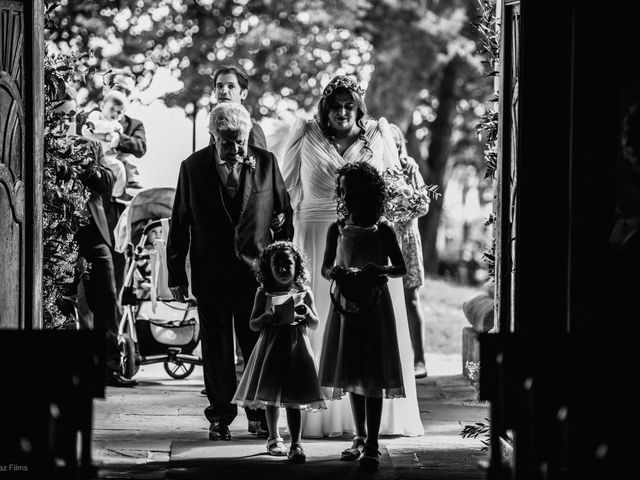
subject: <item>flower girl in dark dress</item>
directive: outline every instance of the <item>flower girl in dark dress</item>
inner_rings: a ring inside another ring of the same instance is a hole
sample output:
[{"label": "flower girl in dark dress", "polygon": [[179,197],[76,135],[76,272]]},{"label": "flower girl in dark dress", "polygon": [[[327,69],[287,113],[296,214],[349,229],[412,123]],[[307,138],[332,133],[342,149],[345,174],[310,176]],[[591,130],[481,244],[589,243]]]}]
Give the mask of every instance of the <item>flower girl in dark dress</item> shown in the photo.
[{"label": "flower girl in dark dress", "polygon": [[342,452],[342,460],[360,460],[360,467],[366,469],[377,469],[379,465],[378,436],[381,419],[383,398],[405,397],[393,307],[387,284],[387,276],[400,277],[406,273],[406,267],[392,225],[382,217],[385,203],[385,184],[377,169],[365,162],[353,162],[345,165],[337,170],[336,191],[339,219],[329,227],[322,271],[324,277],[335,282],[331,289],[332,305],[328,316],[320,359],[320,382],[323,387],[328,387],[332,398],[339,398],[349,391],[356,430],[356,435],[351,447]]},{"label": "flower girl in dark dress", "polygon": [[[286,455],[293,463],[304,463],[306,459],[301,443],[301,409],[316,410],[326,408],[318,379],[317,368],[306,331],[307,327],[314,329],[319,325],[311,291],[306,285],[307,275],[302,254],[292,242],[277,241],[271,244],[261,253],[257,276],[261,286],[257,291],[250,323],[251,330],[262,331],[249,359],[232,402],[250,408],[266,408],[266,417],[269,433],[267,448],[269,454],[277,456]],[[291,436],[291,445],[288,453],[278,432],[279,410],[282,406],[286,408],[288,428]]]}]

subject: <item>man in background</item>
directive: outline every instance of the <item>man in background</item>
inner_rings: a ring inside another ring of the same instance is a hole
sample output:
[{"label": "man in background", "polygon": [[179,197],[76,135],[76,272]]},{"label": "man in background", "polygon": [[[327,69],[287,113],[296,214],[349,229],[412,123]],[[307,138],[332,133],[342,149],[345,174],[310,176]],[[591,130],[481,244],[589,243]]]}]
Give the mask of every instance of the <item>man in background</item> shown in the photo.
[{"label": "man in background", "polygon": [[[246,73],[237,67],[232,65],[223,65],[215,71],[213,78],[214,86],[214,92],[217,103],[228,102],[242,104],[248,95],[249,79]],[[264,132],[258,123],[252,119],[252,128],[249,137],[248,144],[267,150],[266,139]]]}]

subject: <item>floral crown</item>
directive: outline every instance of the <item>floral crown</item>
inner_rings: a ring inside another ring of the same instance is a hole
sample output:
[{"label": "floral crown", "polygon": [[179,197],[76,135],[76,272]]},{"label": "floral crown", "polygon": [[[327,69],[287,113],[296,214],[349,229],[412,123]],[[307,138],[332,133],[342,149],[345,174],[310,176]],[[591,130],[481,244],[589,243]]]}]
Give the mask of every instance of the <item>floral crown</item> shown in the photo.
[{"label": "floral crown", "polygon": [[349,90],[358,94],[364,97],[365,91],[362,87],[361,88],[355,80],[349,77],[345,76],[338,76],[333,78],[325,88],[322,95],[323,98],[326,98],[333,94],[336,89],[343,88]]}]

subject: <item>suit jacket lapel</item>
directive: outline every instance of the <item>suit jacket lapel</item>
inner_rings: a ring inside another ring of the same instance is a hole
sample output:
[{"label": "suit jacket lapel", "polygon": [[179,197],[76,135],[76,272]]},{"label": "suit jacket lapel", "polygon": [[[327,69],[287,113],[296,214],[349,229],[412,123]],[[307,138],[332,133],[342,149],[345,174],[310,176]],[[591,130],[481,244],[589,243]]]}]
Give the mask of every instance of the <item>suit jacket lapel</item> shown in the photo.
[{"label": "suit jacket lapel", "polygon": [[226,204],[224,197],[223,188],[227,188],[223,184],[217,169],[216,164],[215,144],[211,143],[209,146],[207,152],[208,158],[205,163],[204,174],[206,179],[212,179],[217,187],[216,189],[220,204],[224,210],[231,224],[233,224],[232,218]]},{"label": "suit jacket lapel", "polygon": [[216,145],[212,144],[207,147],[206,154],[208,158],[204,163],[204,167],[203,172],[206,177],[212,179],[217,179],[216,181],[220,184],[218,173],[215,164],[215,146]]}]

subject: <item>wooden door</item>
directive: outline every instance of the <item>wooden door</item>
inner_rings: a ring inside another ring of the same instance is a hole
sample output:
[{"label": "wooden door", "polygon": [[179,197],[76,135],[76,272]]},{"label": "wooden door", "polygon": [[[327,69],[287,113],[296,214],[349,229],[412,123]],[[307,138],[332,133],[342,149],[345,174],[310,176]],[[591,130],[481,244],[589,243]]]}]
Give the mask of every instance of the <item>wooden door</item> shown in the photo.
[{"label": "wooden door", "polygon": [[[640,119],[632,123],[629,116],[640,103],[640,89],[632,54],[638,38],[633,6],[623,12],[612,3],[607,9],[596,9],[588,1],[544,2],[532,0],[502,0],[500,118],[496,271],[499,333],[480,336],[481,385],[480,398],[491,402],[491,453],[489,479],[569,479],[596,480],[626,477],[617,473],[635,459],[627,452],[628,413],[613,390],[635,375],[637,337],[634,328],[638,314],[640,247],[640,160]],[[623,235],[613,235],[615,220],[624,220]]]},{"label": "wooden door", "polygon": [[505,0],[502,10],[502,38],[500,54],[501,71],[499,92],[504,92],[500,97],[500,124],[497,174],[496,235],[496,308],[497,332],[511,332],[515,330],[516,320],[515,315],[516,275],[516,251],[518,200],[519,121],[520,41],[520,21],[521,13],[519,0]]},{"label": "wooden door", "polygon": [[22,1],[0,0],[0,328],[23,329],[39,328],[41,324],[41,267],[42,263],[41,242],[41,188],[43,121],[42,45],[43,39],[43,1]]}]

